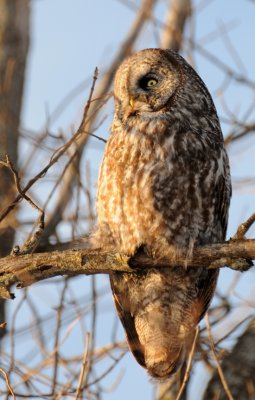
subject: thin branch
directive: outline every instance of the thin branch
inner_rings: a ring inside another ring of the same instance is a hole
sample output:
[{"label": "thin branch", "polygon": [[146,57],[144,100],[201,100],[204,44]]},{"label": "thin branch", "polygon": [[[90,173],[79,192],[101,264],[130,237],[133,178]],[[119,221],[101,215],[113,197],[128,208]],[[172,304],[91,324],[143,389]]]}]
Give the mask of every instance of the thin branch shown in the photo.
[{"label": "thin branch", "polygon": [[91,325],[91,334],[89,350],[87,360],[87,365],[86,374],[84,374],[83,381],[83,386],[86,386],[88,383],[90,373],[92,369],[93,362],[93,354],[95,345],[95,341],[97,316],[97,303],[96,282],[96,277],[92,275],[92,283],[91,281],[92,287],[92,315],[91,320],[92,318]]},{"label": "thin branch", "polygon": [[86,340],[85,349],[83,357],[81,369],[78,383],[76,395],[75,400],[79,400],[80,396],[82,393],[82,389],[84,378],[85,371],[87,364],[88,361],[87,360],[89,348],[89,341],[90,335],[88,331],[86,335]]},{"label": "thin branch", "polygon": [[80,125],[77,131],[69,141],[63,146],[55,152],[50,161],[35,177],[31,179],[22,191],[22,195],[19,193],[14,200],[8,207],[4,209],[0,215],[0,222],[14,209],[19,202],[23,198],[25,193],[33,186],[35,182],[44,177],[48,171],[63,155],[67,150],[84,132],[87,121],[88,112],[91,102],[92,95],[94,90],[95,84],[98,75],[98,71],[96,67],[94,74],[93,81],[89,97],[85,107],[83,117]]},{"label": "thin branch", "polygon": [[[32,252],[35,250],[44,229],[45,224],[44,223],[44,211],[40,207],[36,205],[33,201],[24,191],[21,186],[20,182],[20,178],[17,171],[7,154],[5,161],[0,160],[0,164],[1,164],[8,168],[12,172],[16,188],[20,196],[28,202],[39,214],[38,225],[35,232],[32,236],[28,238],[23,247],[22,252],[23,254],[27,254]],[[13,250],[15,254],[20,252],[19,246],[15,246]]]},{"label": "thin branch", "polygon": [[211,332],[210,324],[208,316],[208,312],[205,317],[206,324],[207,328],[208,336],[210,342],[211,348],[217,367],[220,378],[226,394],[229,400],[234,400],[234,399],[231,393],[228,385],[225,378],[223,371],[219,362],[217,356],[215,349],[214,343]]},{"label": "thin branch", "polygon": [[184,378],[179,391],[177,395],[176,400],[180,400],[181,398],[181,396],[188,381],[189,375],[191,368],[193,358],[196,346],[196,344],[199,332],[199,328],[197,325],[196,331],[192,345],[192,347],[189,356],[187,366],[185,372]]},{"label": "thin branch", "polygon": [[236,240],[244,239],[245,235],[250,228],[253,224],[255,221],[255,213],[253,213],[246,221],[239,226],[237,231],[234,237],[235,241]]},{"label": "thin branch", "polygon": [[67,280],[66,280],[61,293],[59,307],[58,305],[57,312],[57,316],[56,327],[54,337],[54,363],[53,368],[52,389],[52,397],[55,398],[56,387],[57,383],[58,372],[60,363],[59,362],[59,346],[60,332],[62,321],[62,315],[64,300],[66,292],[67,286]]},{"label": "thin branch", "polygon": [[[225,137],[225,145],[229,145],[229,144],[242,138],[246,136],[248,136],[248,134],[253,134],[255,130],[255,124],[253,123],[251,124],[243,125],[241,131],[239,126],[238,129],[240,129],[236,132],[237,131],[232,132]],[[235,122],[236,124],[236,121]]]},{"label": "thin branch", "polygon": [[0,372],[4,377],[6,382],[7,388],[8,386],[9,391],[11,394],[13,398],[13,400],[16,400],[16,398],[11,386],[9,381],[8,376],[5,371],[1,368],[0,367]]}]

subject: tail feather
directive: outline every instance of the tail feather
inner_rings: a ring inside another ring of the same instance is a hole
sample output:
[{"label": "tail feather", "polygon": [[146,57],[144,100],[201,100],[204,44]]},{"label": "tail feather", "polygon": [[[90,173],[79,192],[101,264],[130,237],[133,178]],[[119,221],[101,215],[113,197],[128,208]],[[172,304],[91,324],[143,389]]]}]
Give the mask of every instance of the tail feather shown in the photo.
[{"label": "tail feather", "polygon": [[151,376],[160,379],[168,378],[182,367],[190,351],[194,338],[196,327],[208,307],[213,294],[217,279],[217,272],[200,268],[186,270],[182,268],[173,268],[159,271],[150,269],[144,272],[136,272],[131,274],[115,273],[110,278],[116,308],[126,333],[127,338],[130,349],[140,365],[147,369]]}]

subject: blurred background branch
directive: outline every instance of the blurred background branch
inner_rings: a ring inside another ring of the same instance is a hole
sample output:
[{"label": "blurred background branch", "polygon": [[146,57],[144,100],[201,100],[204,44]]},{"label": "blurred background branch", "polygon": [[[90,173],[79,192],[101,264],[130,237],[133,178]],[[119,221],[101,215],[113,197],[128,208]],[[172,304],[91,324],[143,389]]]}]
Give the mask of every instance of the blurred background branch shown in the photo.
[{"label": "blurred background branch", "polygon": [[[26,62],[29,44],[29,17],[30,13],[29,4],[29,0],[0,0],[0,158],[4,158],[7,153],[13,164],[17,167],[18,155],[19,129],[21,107],[22,105],[23,91],[25,76]],[[14,243],[14,239],[17,222],[14,212],[4,220],[0,227],[0,256],[3,257],[10,253]],[[1,208],[5,208],[14,196],[15,190],[15,186],[10,169],[0,165],[0,200]],[[0,300],[0,324],[5,320],[5,306],[3,300]],[[0,329],[0,338],[6,330]]]}]

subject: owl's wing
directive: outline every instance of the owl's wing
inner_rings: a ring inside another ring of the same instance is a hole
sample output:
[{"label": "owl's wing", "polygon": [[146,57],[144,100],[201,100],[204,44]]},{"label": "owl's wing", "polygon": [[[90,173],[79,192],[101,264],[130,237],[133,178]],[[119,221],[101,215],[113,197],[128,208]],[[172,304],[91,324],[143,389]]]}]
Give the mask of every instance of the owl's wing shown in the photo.
[{"label": "owl's wing", "polygon": [[[134,318],[131,313],[130,308],[129,296],[128,291],[127,284],[123,273],[115,273],[110,276],[110,282],[116,309],[119,317],[125,330],[128,343],[137,361],[141,366],[145,367],[144,351],[143,347],[140,342],[138,337],[134,322]],[[123,286],[126,286],[126,290],[123,291]],[[127,294],[123,297],[123,292]]]},{"label": "owl's wing", "polygon": [[219,221],[221,222],[222,230],[222,239],[220,240],[224,240],[226,235],[227,226],[228,218],[228,211],[230,203],[231,194],[231,184],[230,179],[226,176],[221,175],[218,180],[215,190],[217,194],[215,208],[215,212],[218,217]]},{"label": "owl's wing", "polygon": [[[217,216],[222,228],[222,236],[220,240],[224,240],[226,235],[227,226],[228,218],[228,211],[230,202],[231,194],[231,184],[229,176],[228,171],[225,171],[225,176],[221,175],[218,180],[215,187],[216,198],[215,209],[215,213]],[[204,269],[199,278],[197,282],[197,286],[198,294],[197,298],[200,306],[200,315],[198,315],[198,322],[202,319],[207,310],[209,306],[215,290],[219,273],[219,270],[214,270]],[[229,168],[227,160],[226,162],[226,169]]]},{"label": "owl's wing", "polygon": [[219,271],[218,269],[212,270],[203,269],[199,278],[197,282],[197,288],[198,292],[196,301],[198,305],[193,305],[193,309],[196,313],[197,309],[199,311],[197,317],[197,324],[202,319],[207,311],[213,296],[216,287],[218,275],[219,275]]}]

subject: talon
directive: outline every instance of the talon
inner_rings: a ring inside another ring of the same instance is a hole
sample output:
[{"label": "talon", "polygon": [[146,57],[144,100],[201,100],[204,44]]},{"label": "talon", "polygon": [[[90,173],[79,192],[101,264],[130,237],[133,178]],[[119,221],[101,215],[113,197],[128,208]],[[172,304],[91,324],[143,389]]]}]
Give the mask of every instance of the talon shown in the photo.
[{"label": "talon", "polygon": [[16,256],[20,254],[20,246],[19,245],[15,245],[12,250],[11,253],[11,255],[15,255]]}]

